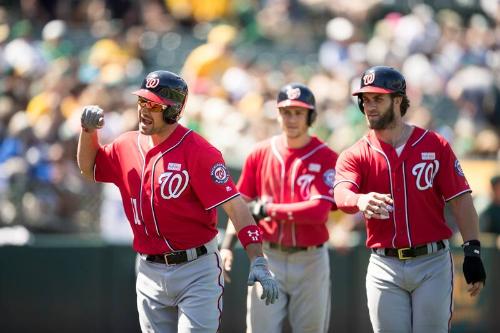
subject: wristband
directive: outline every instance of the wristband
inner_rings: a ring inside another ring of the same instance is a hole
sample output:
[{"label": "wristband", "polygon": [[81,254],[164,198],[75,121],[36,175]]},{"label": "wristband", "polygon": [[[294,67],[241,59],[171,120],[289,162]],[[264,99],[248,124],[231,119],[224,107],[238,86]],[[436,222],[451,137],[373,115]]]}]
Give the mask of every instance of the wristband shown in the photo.
[{"label": "wristband", "polygon": [[248,225],[241,229],[238,233],[238,237],[244,249],[245,248],[246,250],[247,245],[253,243],[262,243],[262,231],[260,227],[256,225],[252,224]]}]

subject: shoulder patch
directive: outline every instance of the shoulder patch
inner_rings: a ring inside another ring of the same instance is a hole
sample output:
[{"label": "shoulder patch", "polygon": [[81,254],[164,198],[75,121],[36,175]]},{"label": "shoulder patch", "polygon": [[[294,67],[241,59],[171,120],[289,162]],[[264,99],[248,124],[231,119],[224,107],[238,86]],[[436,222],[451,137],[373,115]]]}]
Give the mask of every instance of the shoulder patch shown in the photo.
[{"label": "shoulder patch", "polygon": [[458,160],[459,159],[455,160],[454,164],[455,172],[460,176],[464,177],[464,173]]},{"label": "shoulder patch", "polygon": [[323,175],[323,180],[326,185],[331,188],[333,187],[334,180],[335,176],[335,170],[333,169],[329,169],[325,171]]},{"label": "shoulder patch", "polygon": [[214,182],[218,184],[222,184],[226,183],[229,178],[229,174],[227,169],[225,165],[222,163],[217,163],[212,167],[211,172],[211,176]]}]

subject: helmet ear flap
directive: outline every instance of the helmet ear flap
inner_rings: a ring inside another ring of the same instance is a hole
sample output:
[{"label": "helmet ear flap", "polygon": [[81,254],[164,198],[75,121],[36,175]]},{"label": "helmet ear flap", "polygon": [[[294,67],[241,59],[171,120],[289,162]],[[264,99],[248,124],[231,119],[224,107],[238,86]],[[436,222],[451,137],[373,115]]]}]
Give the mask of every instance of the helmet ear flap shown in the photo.
[{"label": "helmet ear flap", "polygon": [[362,98],[362,94],[357,96],[358,100],[358,104],[359,108],[364,115],[364,110]]},{"label": "helmet ear flap", "polygon": [[168,106],[163,112],[163,120],[168,124],[173,124],[178,121],[180,112],[179,112],[177,107],[173,106]]},{"label": "helmet ear flap", "polygon": [[311,126],[313,124],[317,117],[317,113],[315,109],[313,109],[308,111],[307,124],[309,126]]}]

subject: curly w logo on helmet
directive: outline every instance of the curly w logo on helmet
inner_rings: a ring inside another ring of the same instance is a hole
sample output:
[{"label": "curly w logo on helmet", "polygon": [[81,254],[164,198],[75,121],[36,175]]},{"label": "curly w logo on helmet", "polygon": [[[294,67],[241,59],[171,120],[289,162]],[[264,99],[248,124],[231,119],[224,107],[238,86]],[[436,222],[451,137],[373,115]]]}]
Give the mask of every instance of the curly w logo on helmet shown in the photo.
[{"label": "curly w logo on helmet", "polygon": [[159,78],[146,78],[146,82],[145,87],[148,88],[153,88],[157,87],[160,81]]}]

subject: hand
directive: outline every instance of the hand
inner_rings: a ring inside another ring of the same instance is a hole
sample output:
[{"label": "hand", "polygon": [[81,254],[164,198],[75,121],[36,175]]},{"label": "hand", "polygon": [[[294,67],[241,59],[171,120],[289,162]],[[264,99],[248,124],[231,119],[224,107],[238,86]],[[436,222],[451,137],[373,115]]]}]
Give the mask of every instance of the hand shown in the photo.
[{"label": "hand", "polygon": [[231,281],[229,274],[232,268],[233,258],[233,254],[231,250],[229,249],[221,249],[220,252],[221,257],[222,261],[223,271],[224,281],[230,283]]},{"label": "hand", "polygon": [[389,194],[382,194],[374,192],[369,193],[360,195],[359,200],[358,198],[357,206],[362,213],[364,214],[365,218],[370,219],[374,218],[379,219],[389,219],[389,213],[393,211],[393,200]]},{"label": "hand", "polygon": [[248,203],[248,207],[252,215],[257,222],[264,218],[268,217],[268,215],[266,211],[265,203],[259,200],[255,200]]},{"label": "hand", "polygon": [[266,299],[266,305],[273,304],[278,298],[278,284],[270,270],[268,268],[268,263],[266,258],[259,256],[254,259],[251,264],[250,271],[248,279],[248,285],[251,286],[257,281],[262,285],[263,291],[261,299]]},{"label": "hand", "polygon": [[81,117],[81,126],[88,132],[92,132],[96,129],[101,129],[104,125],[104,114],[102,109],[96,105],[89,105],[84,107]]},{"label": "hand", "polygon": [[471,240],[466,242],[462,245],[464,252],[463,272],[466,281],[469,286],[467,291],[469,292],[471,296],[475,296],[479,294],[480,290],[484,287],[486,278],[486,274],[480,255],[481,250],[480,247],[480,242],[477,240]]}]

